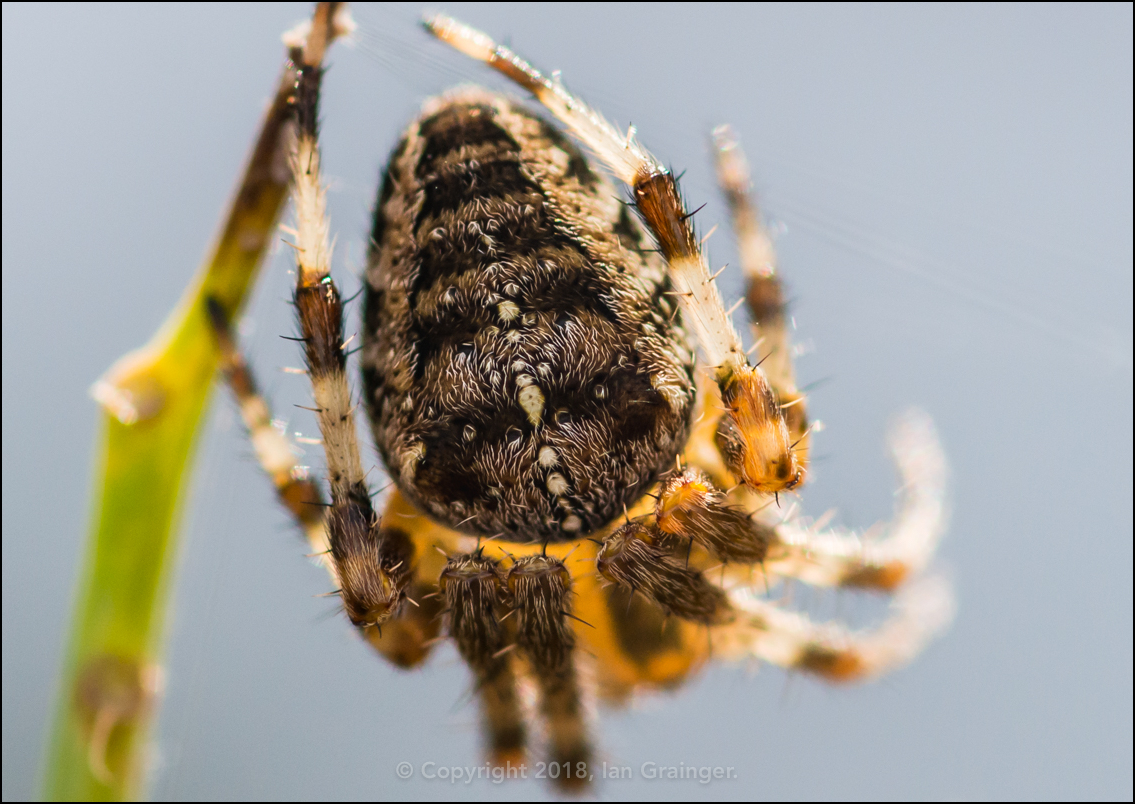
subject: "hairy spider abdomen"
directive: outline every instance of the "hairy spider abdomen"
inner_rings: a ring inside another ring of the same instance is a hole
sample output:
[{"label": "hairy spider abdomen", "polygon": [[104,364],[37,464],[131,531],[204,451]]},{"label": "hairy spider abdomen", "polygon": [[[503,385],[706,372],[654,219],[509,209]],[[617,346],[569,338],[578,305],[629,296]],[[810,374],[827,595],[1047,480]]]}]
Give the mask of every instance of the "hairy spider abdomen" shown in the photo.
[{"label": "hairy spider abdomen", "polygon": [[480,90],[467,89],[430,101],[392,155],[376,205],[366,284],[363,368],[366,398],[376,443],[396,484],[421,509],[453,529],[517,541],[566,541],[608,524],[655,482],[685,445],[694,398],[693,355],[663,263],[610,182],[590,168],[580,151],[550,124],[509,100]]}]

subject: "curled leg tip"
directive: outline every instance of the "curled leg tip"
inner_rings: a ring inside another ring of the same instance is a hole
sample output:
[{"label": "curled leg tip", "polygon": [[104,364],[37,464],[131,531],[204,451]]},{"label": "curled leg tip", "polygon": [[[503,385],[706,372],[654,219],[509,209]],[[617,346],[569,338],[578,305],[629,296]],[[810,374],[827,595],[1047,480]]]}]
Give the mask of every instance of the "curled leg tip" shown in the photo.
[{"label": "curled leg tip", "polygon": [[932,419],[923,409],[911,408],[898,416],[892,424],[888,434],[888,441],[893,458],[902,476],[904,486],[913,487],[925,494],[943,495],[947,478],[947,463]]},{"label": "curled leg tip", "polygon": [[894,601],[890,617],[876,629],[852,631],[836,623],[815,623],[803,614],[782,610],[741,590],[731,595],[731,601],[738,612],[737,622],[715,633],[715,648],[721,657],[734,659],[755,658],[786,668],[803,671],[834,683],[858,681],[876,677],[909,663],[952,621],[954,610],[953,596],[948,583],[940,577],[930,577],[911,584]]}]

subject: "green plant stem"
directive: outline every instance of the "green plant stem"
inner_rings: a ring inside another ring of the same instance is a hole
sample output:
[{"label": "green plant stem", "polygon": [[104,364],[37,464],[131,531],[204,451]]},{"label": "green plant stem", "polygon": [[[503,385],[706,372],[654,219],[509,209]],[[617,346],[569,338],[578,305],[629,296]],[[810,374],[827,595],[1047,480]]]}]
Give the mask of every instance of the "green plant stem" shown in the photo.
[{"label": "green plant stem", "polygon": [[[287,159],[293,137],[290,107],[296,72],[288,61],[213,249],[175,308],[148,345],[121,358],[91,390],[102,407],[91,522],[45,766],[44,797],[54,800],[122,800],[139,796],[145,768],[145,747],[161,687],[160,657],[184,491],[199,430],[217,366],[217,348],[205,313],[204,298],[214,296],[232,316],[241,308],[274,232],[290,183]],[[330,27],[331,10],[323,3],[316,10],[316,23]]]}]

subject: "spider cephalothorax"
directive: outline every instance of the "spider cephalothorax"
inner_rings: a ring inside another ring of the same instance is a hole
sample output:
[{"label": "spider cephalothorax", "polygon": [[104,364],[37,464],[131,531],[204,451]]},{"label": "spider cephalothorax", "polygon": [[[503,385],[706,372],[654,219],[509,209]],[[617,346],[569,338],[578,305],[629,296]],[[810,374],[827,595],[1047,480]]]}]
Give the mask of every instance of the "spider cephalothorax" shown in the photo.
[{"label": "spider cephalothorax", "polygon": [[[534,719],[544,724],[551,779],[574,786],[592,779],[586,698],[618,703],[641,690],[676,686],[707,658],[757,658],[837,682],[879,674],[912,657],[949,616],[949,591],[933,581],[910,585],[885,626],[866,634],[814,623],[761,598],[782,579],[891,592],[929,562],[943,527],[943,462],[928,421],[913,416],[899,430],[893,447],[904,485],[898,513],[875,540],[817,528],[775,504],[805,480],[809,429],[803,395],[795,386],[788,318],[772,246],[749,199],[747,164],[728,130],[714,133],[718,176],[734,216],[760,362],[751,364],[711,277],[674,178],[628,134],[621,134],[561,85],[477,32],[439,15],[426,23],[434,35],[502,72],[529,91],[626,186],[642,224],[563,132],[511,100],[475,88],[428,101],[393,153],[377,199],[366,277],[362,371],[374,439],[395,485],[381,515],[373,509],[356,437],[339,294],[330,276],[330,244],[315,120],[321,72],[318,47],[295,48],[298,143],[294,154],[297,273],[295,299],[327,464],[331,502],[300,472],[256,392],[217,302],[209,306],[229,378],[263,463],[337,584],[344,611],[366,640],[400,667],[418,666],[445,635],[471,670],[492,762],[521,762]],[[335,14],[322,5],[311,33],[316,45]]]},{"label": "spider cephalothorax", "polygon": [[465,533],[503,536],[512,541],[562,541],[588,534],[610,522],[654,483],[684,446],[694,399],[693,356],[662,261],[608,179],[592,170],[577,148],[547,122],[505,98],[472,88],[428,102],[393,154],[377,201],[367,276],[363,368],[374,435],[399,490],[438,520]]}]

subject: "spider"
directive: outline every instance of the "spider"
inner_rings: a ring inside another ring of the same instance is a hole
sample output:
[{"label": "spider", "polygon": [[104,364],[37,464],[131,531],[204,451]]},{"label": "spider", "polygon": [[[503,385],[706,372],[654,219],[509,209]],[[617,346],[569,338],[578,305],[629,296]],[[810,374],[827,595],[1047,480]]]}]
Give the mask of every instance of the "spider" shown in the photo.
[{"label": "spider", "polygon": [[[341,299],[330,274],[330,232],[319,168],[318,103],[322,76],[319,29],[295,49],[294,227],[287,229],[297,262],[294,302],[328,469],[329,498],[297,469],[290,444],[274,428],[219,301],[207,302],[227,375],[261,463],[331,575],[346,616],[365,640],[398,667],[419,667],[441,639],[451,639],[471,673],[491,763],[523,763],[536,721],[543,729],[549,776],[568,789],[589,784],[594,751],[585,702],[593,696],[616,706],[642,691],[680,686],[710,659],[757,659],[839,683],[881,674],[912,658],[949,619],[949,592],[939,581],[922,579],[903,588],[891,619],[871,633],[814,622],[767,599],[782,579],[892,593],[928,565],[944,526],[944,462],[929,420],[911,415],[897,428],[892,448],[904,484],[896,516],[871,540],[811,525],[781,505],[805,483],[811,434],[804,394],[796,387],[786,305],[773,247],[748,192],[748,165],[733,133],[723,126],[713,133],[716,168],[740,247],[757,357],[751,360],[725,309],[673,175],[637,142],[633,128],[622,134],[560,83],[487,36],[440,14],[423,23],[439,39],[507,76],[544,106],[564,130],[512,98],[464,87],[427,101],[390,157],[375,204],[363,297],[362,396],[374,440],[394,487],[381,512],[374,509],[357,441]],[[584,152],[630,190],[627,202]]]}]

